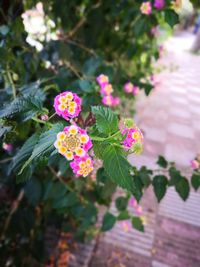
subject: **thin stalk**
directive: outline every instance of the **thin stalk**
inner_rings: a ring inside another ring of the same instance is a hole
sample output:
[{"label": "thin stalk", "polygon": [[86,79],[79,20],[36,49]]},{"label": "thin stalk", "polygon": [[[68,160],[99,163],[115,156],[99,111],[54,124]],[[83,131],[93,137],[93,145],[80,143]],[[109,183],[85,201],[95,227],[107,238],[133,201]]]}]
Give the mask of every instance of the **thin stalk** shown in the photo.
[{"label": "thin stalk", "polygon": [[6,73],[10,84],[12,88],[13,96],[14,100],[16,97],[16,88],[14,83],[12,79],[12,77],[9,70],[8,69],[7,67],[7,72]]}]

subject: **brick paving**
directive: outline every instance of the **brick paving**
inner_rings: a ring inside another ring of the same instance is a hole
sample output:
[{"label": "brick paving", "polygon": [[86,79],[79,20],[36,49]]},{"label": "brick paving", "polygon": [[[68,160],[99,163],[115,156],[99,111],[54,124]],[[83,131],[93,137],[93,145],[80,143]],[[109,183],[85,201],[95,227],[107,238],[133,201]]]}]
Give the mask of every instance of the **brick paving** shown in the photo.
[{"label": "brick paving", "polygon": [[[140,156],[131,155],[129,159],[131,163],[139,167],[144,165],[157,169],[155,162],[159,154],[163,154],[168,160],[176,162],[180,168],[185,168],[189,167],[189,162],[200,150],[200,56],[193,55],[188,52],[193,40],[193,36],[187,33],[182,33],[172,38],[166,43],[167,53],[159,64],[167,66],[173,65],[173,73],[168,69],[158,75],[159,84],[149,97],[145,97],[142,93],[138,96],[138,100],[136,104],[137,116],[135,119],[139,126],[144,131],[145,139],[145,146],[143,154]],[[200,267],[200,196],[199,192],[191,192],[187,202],[183,202],[178,196],[174,189],[170,188],[162,201],[158,206],[151,188],[146,191],[141,203],[146,220],[145,233],[141,233],[133,229],[125,232],[118,222],[111,231],[101,236],[91,256],[89,267]],[[114,204],[111,208],[111,212],[115,215],[116,211]],[[75,265],[78,267],[82,265]]]}]

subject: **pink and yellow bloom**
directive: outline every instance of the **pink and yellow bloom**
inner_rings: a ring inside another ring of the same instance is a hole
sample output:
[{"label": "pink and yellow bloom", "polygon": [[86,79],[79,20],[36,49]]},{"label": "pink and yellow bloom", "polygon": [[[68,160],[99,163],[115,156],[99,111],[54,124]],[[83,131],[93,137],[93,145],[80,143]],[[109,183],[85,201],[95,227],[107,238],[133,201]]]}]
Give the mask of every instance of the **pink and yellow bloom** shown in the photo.
[{"label": "pink and yellow bloom", "polygon": [[141,6],[140,5],[140,10],[142,14],[149,15],[152,13],[152,7],[150,2],[149,1],[147,2],[143,2]]},{"label": "pink and yellow bloom", "polygon": [[108,76],[104,75],[105,74],[100,74],[96,79],[99,85],[101,86],[105,85],[109,83],[109,79]]},{"label": "pink and yellow bloom", "polygon": [[140,129],[135,125],[131,128],[126,127],[122,130],[121,134],[125,136],[125,138],[123,142],[122,143],[126,151],[130,151],[129,150],[137,154],[141,153],[143,145],[142,146],[143,140],[143,135]]},{"label": "pink and yellow bloom", "polygon": [[154,7],[159,10],[163,9],[165,5],[165,0],[155,0],[154,3]]},{"label": "pink and yellow bloom", "polygon": [[82,129],[76,125],[73,125],[65,127],[63,131],[58,133],[57,135],[57,139],[54,145],[58,150],[59,153],[66,157],[67,160],[73,160],[75,156],[80,157],[81,157],[85,156],[87,151],[92,147],[92,143],[88,135],[87,134],[86,130]]},{"label": "pink and yellow bloom", "polygon": [[57,114],[67,120],[69,120],[78,116],[81,110],[81,100],[77,95],[77,94],[70,92],[66,91],[68,92],[64,92],[56,96],[54,100],[54,107]]},{"label": "pink and yellow bloom", "polygon": [[85,156],[80,158],[80,157],[75,156],[73,161],[70,163],[70,167],[71,167],[73,171],[76,176],[81,176],[85,177],[94,169],[93,164],[94,166],[93,160],[89,156],[87,153]]},{"label": "pink and yellow bloom", "polygon": [[130,221],[128,220],[123,220],[125,221],[121,221],[120,224],[124,232],[129,232],[131,230],[132,226]]},{"label": "pink and yellow bloom", "polygon": [[111,95],[113,92],[113,88],[111,84],[105,84],[101,86],[101,90],[100,91],[101,95],[106,96]]}]

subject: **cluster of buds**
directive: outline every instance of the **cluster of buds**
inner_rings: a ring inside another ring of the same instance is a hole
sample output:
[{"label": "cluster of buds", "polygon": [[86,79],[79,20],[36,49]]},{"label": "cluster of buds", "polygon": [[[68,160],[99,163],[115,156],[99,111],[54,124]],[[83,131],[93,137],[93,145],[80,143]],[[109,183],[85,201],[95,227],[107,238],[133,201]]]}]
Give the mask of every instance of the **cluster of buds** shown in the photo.
[{"label": "cluster of buds", "polygon": [[112,95],[113,91],[114,91],[112,86],[109,82],[109,79],[107,75],[101,74],[96,79],[100,87],[100,93],[102,97],[102,103],[107,106],[116,106],[120,104],[120,99],[119,97],[115,97]]},{"label": "cluster of buds", "polygon": [[134,86],[131,82],[128,82],[124,85],[124,89],[125,93],[129,94],[133,94],[135,96],[139,93],[139,89],[140,90],[138,86]]},{"label": "cluster of buds", "polygon": [[13,148],[13,145],[12,144],[4,143],[3,143],[2,147],[5,151],[9,153],[12,152]]},{"label": "cluster of buds", "polygon": [[[55,147],[61,155],[63,155],[67,160],[72,161],[70,165],[73,171],[76,176],[81,176],[86,177],[93,169],[93,161],[88,154],[89,149],[92,147],[92,143],[85,129],[82,129],[76,125],[72,125],[65,127],[62,131],[57,134],[57,138],[54,144]],[[81,100],[76,94],[69,92],[65,92],[55,97],[54,106],[57,114],[68,120],[75,117],[79,115],[81,108]],[[73,111],[74,112],[69,108],[73,107]]]},{"label": "cluster of buds", "polygon": [[123,146],[126,151],[132,152],[138,154],[139,154],[142,152],[143,148],[143,135],[141,131],[134,123],[132,119],[126,119],[124,122],[123,128],[121,132],[122,135],[126,137],[125,138],[122,143]]},{"label": "cluster of buds", "polygon": [[[145,1],[147,2],[143,2],[140,7],[140,10],[142,14],[149,15],[152,13],[152,5],[150,1]],[[155,0],[153,6],[158,10],[160,10],[164,8],[165,4],[165,0]]]}]

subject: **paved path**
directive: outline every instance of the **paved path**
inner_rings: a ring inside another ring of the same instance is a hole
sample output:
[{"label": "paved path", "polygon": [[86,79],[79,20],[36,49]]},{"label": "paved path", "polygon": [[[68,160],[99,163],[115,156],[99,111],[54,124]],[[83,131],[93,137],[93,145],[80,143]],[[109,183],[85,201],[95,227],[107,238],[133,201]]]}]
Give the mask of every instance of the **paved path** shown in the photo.
[{"label": "paved path", "polygon": [[[138,97],[137,106],[138,115],[136,120],[139,125],[145,132],[145,148],[144,152],[141,156],[137,157],[131,155],[130,162],[138,166],[145,165],[156,168],[155,162],[158,154],[164,154],[168,160],[175,161],[181,167],[185,167],[189,166],[189,162],[196,154],[200,152],[200,58],[191,54],[187,51],[193,40],[191,35],[187,34],[182,34],[172,38],[166,44],[168,53],[164,57],[160,64],[172,66],[175,71],[171,72],[168,69],[158,76],[160,83],[151,95],[147,98],[142,94]],[[90,267],[200,267],[200,193],[191,192],[189,199],[185,204],[179,197],[173,189],[169,190],[164,199],[159,206],[156,202],[150,188],[146,193],[142,201],[143,212],[146,218],[145,233],[141,233],[132,229],[126,233],[118,223],[113,230],[101,237],[91,262]],[[114,214],[115,212],[114,205],[111,209]]]}]

